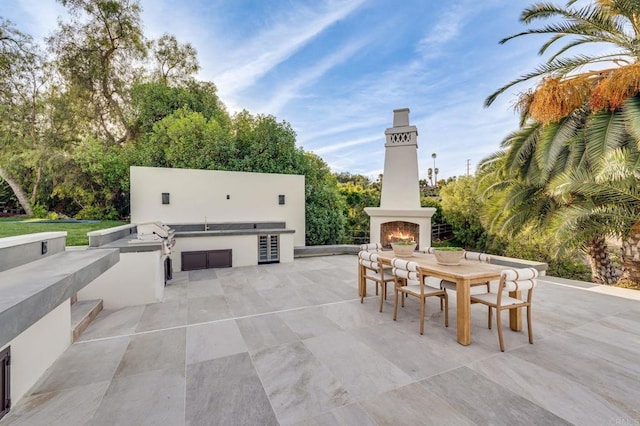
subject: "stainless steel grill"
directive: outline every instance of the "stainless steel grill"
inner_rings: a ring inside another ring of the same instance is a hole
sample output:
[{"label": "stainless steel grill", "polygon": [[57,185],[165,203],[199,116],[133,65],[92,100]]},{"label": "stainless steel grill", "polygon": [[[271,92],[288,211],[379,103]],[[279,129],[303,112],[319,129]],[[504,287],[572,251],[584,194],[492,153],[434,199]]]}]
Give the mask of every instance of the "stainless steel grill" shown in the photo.
[{"label": "stainless steel grill", "polygon": [[154,241],[162,242],[163,249],[162,247],[163,254],[167,255],[171,254],[171,250],[175,243],[175,230],[160,222],[149,222],[147,223],[137,224],[137,240],[131,240],[130,243],[156,242]]}]

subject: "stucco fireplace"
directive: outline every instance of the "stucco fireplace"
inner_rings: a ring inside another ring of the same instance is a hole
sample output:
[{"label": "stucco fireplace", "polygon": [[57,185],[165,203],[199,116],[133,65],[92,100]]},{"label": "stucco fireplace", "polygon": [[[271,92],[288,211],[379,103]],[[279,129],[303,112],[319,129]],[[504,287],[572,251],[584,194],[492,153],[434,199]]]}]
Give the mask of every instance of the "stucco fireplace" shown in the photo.
[{"label": "stucco fireplace", "polygon": [[418,249],[424,249],[431,246],[431,218],[435,212],[434,208],[420,208],[420,197],[417,152],[417,127],[409,125],[409,108],[394,110],[393,127],[386,129],[385,158],[380,207],[368,207],[364,210],[370,217],[370,241],[380,243],[385,247],[390,247],[391,242],[406,240],[415,240],[418,244]]}]

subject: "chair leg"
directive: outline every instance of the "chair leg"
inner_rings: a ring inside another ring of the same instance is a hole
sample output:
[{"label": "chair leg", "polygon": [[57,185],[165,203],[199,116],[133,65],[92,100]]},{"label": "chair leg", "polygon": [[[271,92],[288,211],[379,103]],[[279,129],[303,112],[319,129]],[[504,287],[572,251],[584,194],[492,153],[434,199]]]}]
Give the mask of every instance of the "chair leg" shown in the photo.
[{"label": "chair leg", "polygon": [[423,335],[424,331],[424,321],[426,304],[426,300],[425,298],[421,298],[421,309],[420,328],[420,334]]},{"label": "chair leg", "polygon": [[532,324],[531,321],[531,305],[527,306],[527,315],[528,331],[529,343],[532,344],[533,344]]},{"label": "chair leg", "polygon": [[492,329],[492,311],[491,307],[488,307],[488,329]]},{"label": "chair leg", "polygon": [[[444,298],[440,297],[440,308],[442,312],[443,309],[443,299]],[[446,295],[446,291],[445,289],[445,293]]]},{"label": "chair leg", "polygon": [[500,346],[501,351],[504,352],[504,344],[502,331],[501,318],[501,314],[500,310],[496,309],[496,318],[498,334]]},{"label": "chair leg", "polygon": [[[448,327],[449,323],[448,306],[448,296],[446,292],[445,291],[444,297],[445,315],[445,327]],[[442,299],[441,300],[442,302]]]},{"label": "chair leg", "polygon": [[367,279],[363,280],[361,290],[361,303],[363,303],[366,295],[366,280]]},{"label": "chair leg", "polygon": [[386,299],[386,283],[382,282],[384,283],[381,283],[381,287],[380,302],[380,306],[379,311],[382,312],[384,299]]},{"label": "chair leg", "polygon": [[393,320],[396,321],[397,315],[398,301],[399,293],[397,289],[395,289],[395,296],[394,307],[394,311]]},{"label": "chair leg", "polygon": [[[405,297],[404,292],[402,298],[401,303],[401,307],[404,308],[405,304]],[[405,295],[408,296],[408,294]]]}]

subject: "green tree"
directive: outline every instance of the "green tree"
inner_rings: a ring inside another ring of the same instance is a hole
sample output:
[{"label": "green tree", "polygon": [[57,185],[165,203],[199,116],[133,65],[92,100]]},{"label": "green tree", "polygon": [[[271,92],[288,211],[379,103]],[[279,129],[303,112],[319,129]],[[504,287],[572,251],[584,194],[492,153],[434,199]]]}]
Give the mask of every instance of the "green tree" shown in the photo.
[{"label": "green tree", "polygon": [[213,119],[225,128],[229,128],[231,120],[223,104],[218,97],[216,87],[213,83],[188,80],[183,85],[176,87],[156,82],[145,82],[135,84],[131,91],[131,103],[134,116],[133,124],[136,130],[136,134],[144,136],[152,132],[154,124],[178,110],[182,108],[199,113],[208,120]]},{"label": "green tree", "polygon": [[345,208],[343,200],[339,192],[336,179],[325,162],[319,157],[312,153],[303,153],[303,164],[300,173],[305,175],[306,209],[305,217],[306,225],[306,245],[319,245],[338,244],[342,242],[344,237],[345,219],[343,212]]},{"label": "green tree", "polygon": [[[380,202],[380,190],[375,186],[371,185],[369,180],[366,177],[358,175],[351,175],[352,178],[346,180],[346,174],[335,175],[338,180],[338,189],[344,200],[345,209],[344,214],[346,221],[345,227],[347,231],[353,235],[369,235],[370,219],[368,215],[364,210],[367,207],[378,207]],[[345,243],[353,243],[349,235],[345,235],[346,238]],[[343,184],[340,180],[344,180]]]},{"label": "green tree", "polygon": [[[46,144],[43,135],[47,128],[48,120],[43,119],[47,111],[43,100],[47,81],[49,77],[47,64],[44,60],[41,52],[30,36],[21,32],[9,22],[0,18],[0,177],[8,183],[22,207],[28,215],[32,215],[39,184],[41,180],[43,164],[47,159]],[[31,187],[31,196],[27,191]]]},{"label": "green tree", "polygon": [[199,71],[200,67],[198,62],[196,49],[189,43],[180,44],[174,36],[166,33],[157,40],[152,43],[152,53],[154,60],[153,79],[165,85],[179,85],[191,80],[193,76]]},{"label": "green tree", "polygon": [[462,177],[454,181],[447,183],[440,191],[443,218],[445,222],[452,225],[454,238],[456,242],[466,248],[482,251],[486,251],[488,243],[488,235],[481,221],[481,213],[483,206],[475,177],[470,176],[468,177]]},{"label": "green tree", "polygon": [[70,22],[60,22],[58,31],[46,40],[55,57],[55,63],[68,91],[72,93],[75,100],[83,112],[96,136],[102,139],[109,144],[124,143],[133,139],[134,133],[131,124],[129,89],[143,74],[142,61],[147,57],[147,44],[142,31],[139,0],[57,0],[67,8],[71,17]]},{"label": "green tree", "polygon": [[640,270],[638,266],[640,224],[638,226],[640,215],[640,189],[638,183],[640,179],[640,155],[636,149],[621,148],[607,153],[601,167],[595,171],[573,170],[558,176],[553,183],[555,194],[563,199],[570,200],[579,197],[589,202],[577,203],[568,202],[569,206],[556,220],[556,226],[563,235],[579,233],[588,233],[593,229],[607,228],[610,234],[623,240],[622,259],[624,273],[622,277],[636,283],[640,282]]},{"label": "green tree", "polygon": [[[579,8],[573,7],[576,2],[571,0],[563,8],[547,3],[538,3],[523,11],[521,19],[527,25],[539,20],[546,20],[548,24],[538,28],[532,28],[502,40],[502,43],[521,36],[533,34],[550,34],[550,39],[540,48],[540,55],[561,40],[568,40],[545,64],[509,83],[487,98],[486,105],[490,105],[498,95],[517,84],[542,77],[534,88],[520,96],[518,108],[522,114],[521,140],[525,143],[520,147],[507,152],[506,171],[510,164],[521,168],[520,176],[510,176],[518,180],[511,187],[510,199],[516,201],[511,207],[523,206],[518,210],[520,218],[543,213],[561,213],[568,207],[603,208],[585,193],[571,198],[565,197],[560,206],[553,197],[552,179],[561,173],[575,172],[567,176],[575,176],[603,168],[603,161],[610,151],[625,147],[637,151],[639,111],[628,106],[626,102],[640,92],[640,52],[637,48],[640,31],[640,6],[636,1],[622,0],[600,0]],[[605,249],[604,236],[611,233],[629,234],[629,229],[614,229],[612,222],[582,222],[582,226],[589,224],[590,228],[586,231],[575,229],[565,235],[582,239],[592,259],[609,259],[603,253]],[[593,54],[586,54],[582,51],[572,56],[567,55],[578,47],[595,43],[615,47],[614,54],[600,49]],[[610,267],[605,267],[596,274],[596,280],[611,282]],[[584,67],[602,64],[611,68],[595,71],[584,71]],[[518,218],[515,223],[526,223]]]}]

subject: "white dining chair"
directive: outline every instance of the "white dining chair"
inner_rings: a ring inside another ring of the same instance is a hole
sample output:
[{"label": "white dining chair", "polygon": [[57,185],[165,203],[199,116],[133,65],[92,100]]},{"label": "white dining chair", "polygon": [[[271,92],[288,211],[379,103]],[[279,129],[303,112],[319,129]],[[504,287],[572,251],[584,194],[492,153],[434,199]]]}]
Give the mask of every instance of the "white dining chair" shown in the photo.
[{"label": "white dining chair", "polygon": [[445,290],[425,285],[424,276],[419,272],[418,263],[397,258],[392,258],[393,275],[395,278],[395,287],[394,322],[397,318],[398,304],[399,297],[402,302],[402,307],[404,307],[405,299],[402,295],[417,297],[420,301],[420,335],[424,334],[424,320],[426,308],[426,298],[431,297],[438,297],[444,301],[445,313],[445,326],[448,327],[448,298]]},{"label": "white dining chair", "polygon": [[382,312],[384,300],[386,299],[387,293],[387,283],[395,281],[390,268],[383,268],[377,254],[365,251],[359,251],[358,256],[359,264],[361,268],[362,274],[360,293],[361,299],[361,303],[364,303],[364,299],[366,294],[367,281],[373,281],[376,285],[376,295],[378,295],[378,287],[380,287],[380,312]]},{"label": "white dining chair", "polygon": [[[496,292],[488,292],[471,296],[471,303],[479,303],[487,305],[489,309],[488,316],[488,328],[491,329],[492,323],[492,309],[496,309],[496,319],[500,348],[504,352],[504,345],[501,320],[501,311],[525,307],[527,311],[527,321],[529,344],[533,343],[531,311],[531,305],[533,290],[537,284],[538,271],[534,268],[522,268],[502,271],[500,281]],[[526,300],[516,299],[504,293],[508,292],[518,292],[520,291],[527,291],[527,296]]]}]

